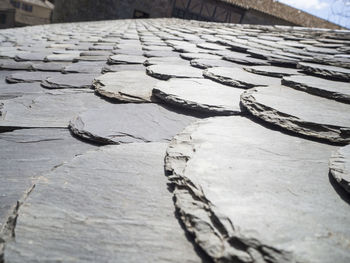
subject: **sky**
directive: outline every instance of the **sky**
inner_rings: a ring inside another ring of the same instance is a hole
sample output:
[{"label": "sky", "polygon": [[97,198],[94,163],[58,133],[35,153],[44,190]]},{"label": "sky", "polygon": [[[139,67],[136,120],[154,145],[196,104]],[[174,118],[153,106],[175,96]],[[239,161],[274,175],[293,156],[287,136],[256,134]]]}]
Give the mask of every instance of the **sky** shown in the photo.
[{"label": "sky", "polygon": [[314,15],[330,21],[337,24],[350,29],[350,0],[277,0],[280,2],[287,4],[291,6],[302,10]]}]

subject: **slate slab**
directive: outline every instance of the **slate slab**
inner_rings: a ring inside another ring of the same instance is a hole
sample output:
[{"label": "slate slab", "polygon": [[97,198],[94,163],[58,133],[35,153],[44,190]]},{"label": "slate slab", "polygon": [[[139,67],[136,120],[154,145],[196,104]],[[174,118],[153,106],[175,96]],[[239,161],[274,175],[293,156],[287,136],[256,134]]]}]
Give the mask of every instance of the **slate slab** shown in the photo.
[{"label": "slate slab", "polygon": [[217,55],[210,54],[204,53],[180,53],[180,57],[187,60],[200,59],[214,59],[218,60],[222,58],[221,57]]},{"label": "slate slab", "polygon": [[104,62],[77,62],[79,63],[74,63],[68,66],[64,67],[64,70],[63,68],[62,72],[67,73],[101,73],[101,71],[104,65],[106,65],[106,63]]},{"label": "slate slab", "polygon": [[298,75],[302,74],[299,70],[291,68],[274,66],[250,66],[248,67],[244,67],[245,70],[252,73],[269,76],[274,77],[281,77],[285,76]]},{"label": "slate slab", "polygon": [[179,53],[178,52],[170,51],[145,51],[144,50],[143,55],[148,58],[155,57],[179,57]]},{"label": "slate slab", "polygon": [[300,62],[299,64],[298,62],[298,67],[307,72],[313,74],[323,77],[327,78],[340,80],[343,81],[350,81],[350,69],[342,68],[333,66],[318,64],[312,63]]},{"label": "slate slab", "polygon": [[156,65],[170,64],[173,65],[183,65],[188,66],[189,64],[190,63],[186,60],[182,59],[179,57],[151,57],[153,58],[148,58],[144,63],[145,66]]},{"label": "slate slab", "polygon": [[349,145],[341,148],[333,152],[329,162],[329,167],[331,175],[333,176],[337,183],[341,185],[349,194],[350,192],[350,168],[349,170],[350,164],[350,147]]},{"label": "slate slab", "polygon": [[214,59],[194,59],[190,61],[191,66],[202,69],[205,69],[215,67],[237,67],[241,68],[244,67],[240,64],[223,60],[222,59],[218,60]]},{"label": "slate slab", "polygon": [[166,81],[160,81],[153,90],[153,95],[163,101],[167,103],[175,105],[179,107],[196,111],[220,115],[233,115],[240,114],[240,96],[243,90],[236,89],[205,79],[175,79],[177,78]]},{"label": "slate slab", "polygon": [[231,86],[240,88],[247,89],[258,86],[262,86],[277,85],[281,82],[280,78],[269,77],[251,73],[239,68],[219,67],[216,67],[207,69],[203,72],[203,76],[223,84]]},{"label": "slate slab", "polygon": [[70,121],[70,128],[73,133],[81,138],[103,144],[115,144],[141,142],[151,142],[170,141],[173,136],[198,118],[181,114],[167,109],[159,105],[151,103],[143,104],[135,104],[130,103],[126,104],[104,104],[97,108],[92,108],[82,113]]},{"label": "slate slab", "polygon": [[40,96],[32,95],[24,96],[0,102],[0,130],[5,130],[11,128],[66,128],[73,117],[86,110],[101,105],[102,100],[92,93],[78,91],[66,92],[41,95]]},{"label": "slate slab", "polygon": [[229,61],[242,64],[249,65],[269,65],[270,63],[266,60],[249,56],[249,54],[237,52],[229,51],[224,51],[220,53],[218,52],[215,53],[219,55],[221,55],[223,59]]},{"label": "slate slab", "polygon": [[71,62],[75,59],[79,57],[79,53],[75,53],[71,54],[55,54],[49,55],[45,57],[44,61],[49,62]]},{"label": "slate slab", "polygon": [[16,218],[14,210],[18,200],[24,201],[27,192],[31,190],[36,179],[45,172],[49,172],[53,168],[73,158],[76,154],[81,154],[96,147],[74,139],[67,129],[24,129],[10,132],[0,133],[0,146],[2,150],[0,152],[0,193],[0,236],[9,234],[5,232],[14,225],[6,225],[9,218]]},{"label": "slate slab", "polygon": [[49,89],[57,89],[78,88],[91,88],[94,78],[99,75],[97,73],[93,73],[89,74],[80,73],[78,74],[62,74],[59,76],[54,77],[50,77],[42,81],[41,85],[46,88]]},{"label": "slate slab", "polygon": [[98,149],[76,157],[71,161],[42,176],[38,182],[36,187],[22,207],[17,222],[15,242],[7,244],[5,255],[6,262],[43,262],[47,261],[86,262],[94,261],[105,262],[112,261],[125,262],[202,262],[200,258],[195,252],[192,245],[187,239],[184,232],[174,215],[175,210],[173,205],[171,193],[167,189],[167,180],[164,175],[163,160],[167,144],[161,143],[155,143],[147,144],[134,144],[104,147]]},{"label": "slate slab", "polygon": [[44,63],[33,63],[32,67],[34,70],[43,71],[54,71],[61,72],[63,68],[69,65],[71,65],[71,63],[59,62],[48,62]]},{"label": "slate slab", "polygon": [[19,97],[24,95],[43,94],[45,93],[45,89],[42,88],[39,83],[23,83],[9,84],[3,83],[5,84],[0,84],[0,100],[10,99],[12,98]]},{"label": "slate slab", "polygon": [[350,114],[343,114],[350,111],[350,105],[319,97],[284,86],[270,86],[268,87],[259,87],[249,90],[242,94],[241,99],[242,105],[253,115],[263,120],[295,133],[329,141],[336,143],[350,143]]},{"label": "slate slab", "polygon": [[159,81],[156,79],[147,75],[145,71],[123,71],[112,73],[107,73],[95,79],[93,84],[95,89],[97,93],[103,96],[111,99],[115,99],[119,101],[128,102],[151,102],[152,90]]},{"label": "slate slab", "polygon": [[128,71],[138,71],[145,70],[144,66],[141,64],[122,64],[118,65],[107,65],[102,68],[102,73],[111,72]]},{"label": "slate slab", "polygon": [[171,78],[202,78],[202,70],[189,66],[175,65],[167,64],[164,64],[160,65],[152,65],[147,67],[146,70],[147,74],[153,77],[163,80],[167,80]]},{"label": "slate slab", "polygon": [[144,56],[126,55],[114,55],[109,57],[108,62],[110,64],[143,64],[146,58]]},{"label": "slate slab", "polygon": [[63,74],[61,74],[57,72],[47,72],[40,71],[36,72],[26,72],[14,73],[6,77],[6,81],[10,83],[27,83],[40,82],[49,77],[61,76]]},{"label": "slate slab", "polygon": [[195,241],[217,262],[349,262],[350,252],[344,240],[348,240],[350,233],[347,227],[350,219],[348,199],[342,199],[329,181],[328,170],[328,158],[335,147],[283,134],[278,131],[268,129],[244,117],[232,116],[211,118],[193,124],[174,138],[167,150],[166,167],[171,176],[169,178],[175,185],[175,204],[180,211],[181,217],[188,231],[195,235]]},{"label": "slate slab", "polygon": [[13,60],[7,60],[4,59],[0,60],[0,68],[3,70],[32,70],[32,63],[30,62],[17,62]]},{"label": "slate slab", "polygon": [[333,81],[317,77],[310,76],[296,75],[295,76],[285,77],[282,80],[282,84],[286,86],[310,93],[315,95],[339,101],[346,103],[350,103],[350,83],[348,82]]}]

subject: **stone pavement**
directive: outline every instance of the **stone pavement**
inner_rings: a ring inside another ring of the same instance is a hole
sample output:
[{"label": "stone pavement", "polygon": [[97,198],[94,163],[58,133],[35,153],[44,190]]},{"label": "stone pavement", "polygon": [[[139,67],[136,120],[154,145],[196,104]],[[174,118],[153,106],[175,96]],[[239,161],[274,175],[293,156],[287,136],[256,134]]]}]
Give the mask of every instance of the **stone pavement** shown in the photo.
[{"label": "stone pavement", "polygon": [[48,25],[0,30],[0,263],[23,262],[270,262],[350,262],[350,179],[349,175],[350,111],[350,31],[291,27],[224,24],[172,19],[151,19],[147,20],[121,20]]}]

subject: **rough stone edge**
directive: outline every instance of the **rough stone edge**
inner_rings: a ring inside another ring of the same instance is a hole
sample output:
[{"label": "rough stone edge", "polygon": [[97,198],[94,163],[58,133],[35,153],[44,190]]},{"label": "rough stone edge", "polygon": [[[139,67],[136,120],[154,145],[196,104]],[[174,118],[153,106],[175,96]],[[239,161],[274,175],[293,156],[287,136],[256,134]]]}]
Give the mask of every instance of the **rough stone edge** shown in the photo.
[{"label": "rough stone edge", "polygon": [[241,98],[241,105],[250,113],[254,116],[267,122],[293,132],[318,139],[325,140],[335,143],[346,144],[350,143],[350,127],[342,127],[333,125],[321,124],[310,122],[305,121],[294,116],[283,113],[276,110],[265,105],[258,103],[253,95],[258,91],[254,88],[252,88],[242,93]]},{"label": "rough stone edge", "polygon": [[243,69],[251,73],[252,73],[265,76],[273,77],[277,77],[281,78],[286,76],[290,76],[294,74],[281,73],[273,72],[269,72],[256,69],[247,67],[243,67]]},{"label": "rough stone edge", "polygon": [[[292,80],[287,77],[283,77],[281,81],[282,85],[284,85],[294,89],[302,91],[318,96],[334,100],[345,103],[350,104],[350,95],[345,94],[326,90],[315,87],[309,86],[310,85],[300,83]],[[336,84],[336,82],[333,83]]]},{"label": "rough stone edge", "polygon": [[249,89],[255,87],[255,85],[234,80],[230,78],[225,77],[216,75],[213,73],[209,72],[210,68],[205,70],[204,69],[203,75],[204,77],[212,80],[219,83],[234,87],[244,89]]},{"label": "rough stone edge", "polygon": [[179,107],[199,112],[213,114],[221,116],[240,115],[242,111],[238,110],[238,111],[226,109],[223,107],[213,105],[203,104],[198,103],[191,101],[182,99],[174,95],[165,93],[157,88],[153,88],[152,94],[156,97],[162,101],[164,101],[176,106]]},{"label": "rough stone edge", "polygon": [[[329,163],[329,169],[330,173],[340,186],[342,186],[350,195],[350,181],[346,179],[346,177],[350,178],[350,172],[348,168],[346,166],[346,161],[345,157],[342,152],[342,148],[341,148],[334,152],[333,152],[330,158]],[[350,147],[350,146],[346,146],[346,147]]]},{"label": "rough stone edge", "polygon": [[44,79],[46,80],[41,81],[41,85],[43,88],[50,89],[90,89],[92,86],[92,84],[88,85],[82,85],[78,87],[79,86],[73,86],[65,84],[57,84],[50,81],[50,78]]},{"label": "rough stone edge", "polygon": [[96,93],[100,95],[109,99],[111,99],[122,102],[135,103],[147,103],[151,102],[151,98],[150,100],[146,100],[136,96],[132,96],[121,92],[116,93],[107,91],[103,88],[106,86],[102,84],[99,80],[95,79],[93,82],[92,86]]},{"label": "rough stone edge", "polygon": [[201,187],[195,184],[184,175],[187,163],[191,158],[195,152],[195,148],[191,141],[192,139],[191,134],[202,124],[211,120],[209,119],[199,121],[189,126],[182,132],[173,138],[168,147],[165,159],[165,169],[168,175],[168,179],[174,185],[174,200],[175,206],[186,229],[194,238],[195,241],[212,260],[219,263],[234,262],[242,262],[246,263],[250,262],[263,263],[287,263],[296,262],[292,253],[280,250],[269,245],[263,244],[258,240],[245,237],[232,223],[230,219],[218,212],[213,204],[206,197]]},{"label": "rough stone edge", "polygon": [[315,75],[331,79],[334,79],[343,81],[347,82],[350,81],[350,74],[343,73],[335,71],[324,69],[320,69],[316,67],[318,66],[313,67],[297,63],[297,67],[300,68],[305,71]]}]

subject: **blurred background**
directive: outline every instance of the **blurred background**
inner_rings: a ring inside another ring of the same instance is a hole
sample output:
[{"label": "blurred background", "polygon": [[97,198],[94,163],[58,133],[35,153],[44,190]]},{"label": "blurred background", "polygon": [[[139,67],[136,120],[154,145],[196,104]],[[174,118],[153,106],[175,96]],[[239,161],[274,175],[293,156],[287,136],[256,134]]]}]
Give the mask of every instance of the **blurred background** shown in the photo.
[{"label": "blurred background", "polygon": [[275,25],[287,25],[336,29],[350,28],[350,0],[225,0],[0,0],[0,28],[4,28],[62,22],[90,21],[112,19],[148,18],[174,17],[179,18],[218,22]]}]

